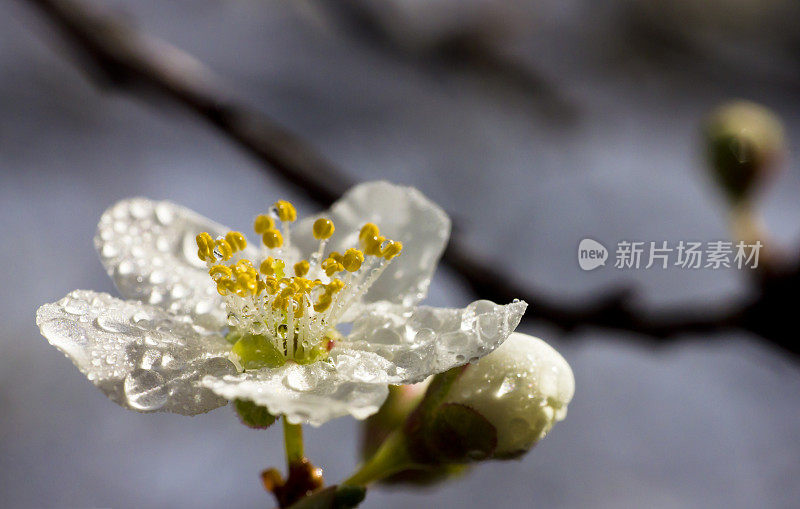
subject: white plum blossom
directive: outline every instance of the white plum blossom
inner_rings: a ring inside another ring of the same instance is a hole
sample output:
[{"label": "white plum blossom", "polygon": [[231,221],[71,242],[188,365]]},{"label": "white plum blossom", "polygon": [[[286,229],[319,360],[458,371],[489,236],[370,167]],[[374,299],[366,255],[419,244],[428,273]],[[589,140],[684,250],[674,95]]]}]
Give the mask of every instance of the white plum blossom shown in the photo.
[{"label": "white plum blossom", "polygon": [[106,395],[120,405],[141,412],[163,411],[192,415],[210,411],[235,399],[251,400],[293,423],[318,424],[348,414],[362,420],[377,411],[388,394],[388,385],[418,383],[429,376],[476,360],[494,350],[514,331],[527,305],[519,300],[502,306],[482,299],[460,310],[419,306],[449,236],[450,222],[445,212],[415,189],[376,181],[354,187],[327,212],[290,225],[297,217],[291,204],[281,201],[255,220],[254,228],[263,240],[260,249],[247,244],[243,236],[173,203],[137,198],[120,201],[102,215],[94,242],[104,265],[125,301],[101,292],[77,290],[37,311],[37,323],[43,335],[72,361]]}]

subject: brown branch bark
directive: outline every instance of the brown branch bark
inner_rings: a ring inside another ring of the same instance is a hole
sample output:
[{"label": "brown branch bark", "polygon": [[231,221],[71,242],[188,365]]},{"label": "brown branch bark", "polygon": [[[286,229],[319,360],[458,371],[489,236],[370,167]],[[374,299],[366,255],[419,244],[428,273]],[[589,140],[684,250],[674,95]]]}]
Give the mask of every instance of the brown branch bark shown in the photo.
[{"label": "brown branch bark", "polygon": [[[265,169],[276,172],[323,206],[330,204],[352,184],[349,178],[307,143],[266,116],[232,98],[219,79],[206,67],[188,54],[161,40],[138,32],[112,14],[87,0],[28,0],[64,32],[80,57],[86,61],[103,84],[140,96],[153,91],[185,107],[217,128],[219,132],[265,163]],[[562,305],[479,260],[464,244],[456,230],[444,255],[444,262],[460,274],[481,297],[504,303],[518,297],[533,305],[526,318],[543,320],[568,331],[586,327],[597,327],[638,333],[655,338],[668,338],[687,333],[704,333],[739,327],[758,333],[784,347],[796,352],[795,335],[783,326],[793,312],[789,303],[795,302],[800,279],[797,274],[771,278],[761,285],[761,298],[749,304],[722,311],[695,307],[666,311],[646,312],[633,307],[629,292],[619,292],[585,305]]]}]

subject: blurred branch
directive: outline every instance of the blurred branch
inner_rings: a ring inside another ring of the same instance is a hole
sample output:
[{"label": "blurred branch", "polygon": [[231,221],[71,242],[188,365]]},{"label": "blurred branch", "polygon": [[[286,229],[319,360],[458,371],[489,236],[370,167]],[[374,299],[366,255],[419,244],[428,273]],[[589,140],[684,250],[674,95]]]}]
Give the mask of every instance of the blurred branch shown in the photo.
[{"label": "blurred branch", "polygon": [[[380,16],[362,0],[312,0],[327,19],[343,28],[346,33],[355,35],[371,47],[379,49],[398,58],[414,60],[418,64],[437,65],[451,69],[458,68],[472,73],[493,84],[508,87],[535,101],[536,107],[551,120],[566,123],[573,121],[578,113],[577,107],[549,80],[536,70],[507,54],[492,41],[501,35],[503,27],[496,27],[492,30],[469,26],[444,34],[432,42],[421,44],[405,40],[389,25],[384,17]],[[392,9],[388,4],[382,9]]]},{"label": "blurred branch", "polygon": [[338,169],[302,140],[286,130],[268,117],[236,101],[216,75],[192,56],[166,42],[139,32],[99,3],[81,0],[29,0],[62,30],[77,51],[78,56],[89,66],[90,75],[102,86],[124,90],[133,93],[154,92],[184,106],[206,120],[232,140],[321,203],[331,203],[349,187],[348,181]]},{"label": "blurred branch", "polygon": [[[155,92],[188,108],[265,164],[265,168],[277,171],[288,183],[299,187],[302,192],[324,206],[329,205],[353,184],[349,178],[302,139],[284,129],[268,117],[234,100],[210,70],[191,56],[163,41],[140,33],[107,11],[85,0],[27,0],[35,5],[68,36],[81,57],[90,65],[101,84],[147,97],[147,92]],[[800,288],[800,272],[764,277],[757,300],[722,311],[697,307],[682,309],[645,312],[632,306],[631,292],[619,292],[587,304],[563,305],[482,261],[466,247],[456,229],[444,254],[444,261],[462,276],[481,297],[504,303],[518,297],[533,305],[527,318],[543,320],[568,331],[586,327],[597,327],[638,333],[655,338],[670,338],[687,333],[706,333],[737,327],[760,334],[779,345],[796,352],[797,346],[791,320],[794,315],[793,303]]]}]

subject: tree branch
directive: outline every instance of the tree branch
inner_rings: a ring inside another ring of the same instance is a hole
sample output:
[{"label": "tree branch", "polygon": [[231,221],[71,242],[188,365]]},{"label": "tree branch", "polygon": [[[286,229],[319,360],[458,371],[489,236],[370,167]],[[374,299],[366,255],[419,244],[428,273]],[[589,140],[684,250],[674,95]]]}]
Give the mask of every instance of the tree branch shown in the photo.
[{"label": "tree branch", "polygon": [[[182,105],[217,128],[219,132],[240,146],[321,205],[328,206],[353,184],[342,172],[303,140],[283,128],[270,118],[236,101],[212,72],[190,55],[159,39],[140,33],[97,5],[85,0],[28,0],[64,32],[77,52],[92,68],[100,83],[137,95],[154,91],[174,102]],[[585,305],[561,305],[481,261],[465,246],[456,229],[444,254],[444,261],[462,276],[481,297],[504,303],[518,297],[533,305],[526,318],[544,320],[566,331],[587,327],[597,327],[638,333],[658,339],[670,338],[687,333],[704,333],[739,327],[755,332],[788,349],[797,352],[796,341],[786,325],[794,312],[789,303],[795,302],[800,280],[797,271],[785,276],[769,278],[760,286],[760,298],[749,304],[742,304],[723,311],[697,308],[644,312],[632,306],[630,292],[620,292]]]}]

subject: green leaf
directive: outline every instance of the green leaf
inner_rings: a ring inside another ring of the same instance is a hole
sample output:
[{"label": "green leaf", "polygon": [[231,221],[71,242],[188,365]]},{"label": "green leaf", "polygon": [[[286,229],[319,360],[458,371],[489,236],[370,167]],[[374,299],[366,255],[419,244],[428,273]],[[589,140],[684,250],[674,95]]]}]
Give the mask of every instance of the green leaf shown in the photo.
[{"label": "green leaf", "polygon": [[268,409],[258,405],[250,400],[236,399],[234,402],[235,409],[243,424],[251,428],[260,429],[266,429],[275,422],[276,417],[269,413]]},{"label": "green leaf", "polygon": [[439,461],[446,463],[463,463],[490,459],[497,445],[497,430],[491,423],[476,411],[464,405],[454,403],[442,404],[433,414],[428,429],[427,441],[430,448],[436,451],[435,455]]}]

